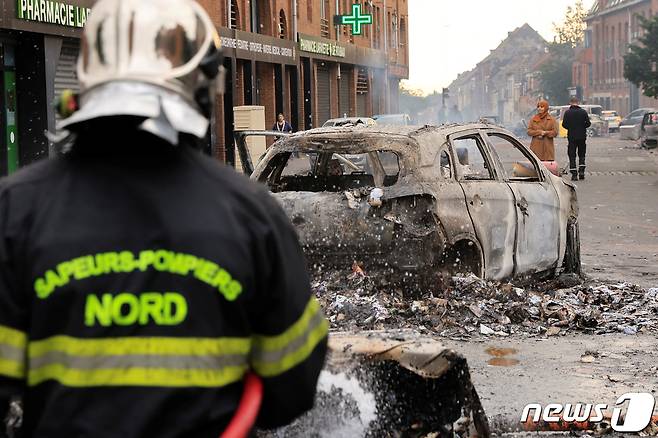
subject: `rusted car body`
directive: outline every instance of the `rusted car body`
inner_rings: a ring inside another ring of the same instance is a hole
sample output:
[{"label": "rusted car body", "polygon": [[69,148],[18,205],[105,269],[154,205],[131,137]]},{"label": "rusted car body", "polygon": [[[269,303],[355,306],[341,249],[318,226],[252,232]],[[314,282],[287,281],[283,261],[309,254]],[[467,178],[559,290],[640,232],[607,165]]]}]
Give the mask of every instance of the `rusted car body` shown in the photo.
[{"label": "rusted car body", "polygon": [[251,178],[268,185],[295,225],[310,264],[317,269],[352,266],[353,262],[362,262],[368,270],[378,266],[435,282],[437,274],[455,271],[471,271],[484,278],[497,280],[535,273],[555,273],[562,270],[580,271],[578,211],[574,186],[551,174],[525,146],[505,129],[485,124],[468,124],[437,127],[389,126],[334,128],[322,128],[294,134],[275,143],[255,168]]}]

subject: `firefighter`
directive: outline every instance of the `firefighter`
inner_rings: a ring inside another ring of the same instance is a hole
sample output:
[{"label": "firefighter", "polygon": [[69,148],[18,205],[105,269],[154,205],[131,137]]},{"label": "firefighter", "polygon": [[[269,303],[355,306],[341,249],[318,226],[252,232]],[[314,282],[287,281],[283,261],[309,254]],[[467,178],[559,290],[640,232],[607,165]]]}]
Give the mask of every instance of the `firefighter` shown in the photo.
[{"label": "firefighter", "polygon": [[231,418],[240,399],[246,372],[254,372],[263,379],[264,398],[257,424],[265,429],[284,425],[312,407],[317,380],[324,361],[328,327],[317,301],[312,297],[303,257],[295,232],[279,206],[265,190],[201,153],[198,146],[206,136],[222,59],[218,36],[207,13],[192,0],[99,0],[85,27],[78,73],[81,86],[80,109],[61,124],[72,135],[66,153],[23,169],[0,183],[0,416],[4,418],[11,401],[21,399],[23,408],[22,437],[218,437]]}]

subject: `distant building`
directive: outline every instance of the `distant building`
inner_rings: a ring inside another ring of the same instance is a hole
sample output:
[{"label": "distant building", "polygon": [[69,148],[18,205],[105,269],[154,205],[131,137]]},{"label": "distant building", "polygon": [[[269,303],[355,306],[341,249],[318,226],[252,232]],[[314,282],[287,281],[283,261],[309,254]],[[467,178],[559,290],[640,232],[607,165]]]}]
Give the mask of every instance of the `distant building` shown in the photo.
[{"label": "distant building", "polygon": [[587,27],[584,45],[578,49],[576,59],[573,66],[573,82],[588,103],[599,104],[605,108],[615,110],[624,115],[639,107],[658,107],[658,101],[643,95],[642,91],[624,78],[624,56],[628,51],[629,45],[635,43],[642,34],[643,30],[640,25],[638,15],[647,18],[654,16],[658,11],[658,0],[596,0],[586,19]]},{"label": "distant building", "polygon": [[500,122],[507,124],[514,123],[523,118],[535,107],[538,95],[538,78],[537,69],[546,56],[547,42],[530,25],[526,24],[510,33],[505,40],[472,70],[461,74],[449,87],[452,100],[451,105],[457,104],[464,115],[464,120],[475,120],[484,116],[496,116]]}]

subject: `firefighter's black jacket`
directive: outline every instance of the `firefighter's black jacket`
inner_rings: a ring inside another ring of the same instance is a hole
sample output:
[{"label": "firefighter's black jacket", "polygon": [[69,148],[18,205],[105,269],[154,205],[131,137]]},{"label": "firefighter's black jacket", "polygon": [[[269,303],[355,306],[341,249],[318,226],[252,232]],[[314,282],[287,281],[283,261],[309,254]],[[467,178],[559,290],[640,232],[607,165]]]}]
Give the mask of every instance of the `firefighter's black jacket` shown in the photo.
[{"label": "firefighter's black jacket", "polygon": [[585,140],[587,136],[586,130],[592,125],[588,114],[586,110],[577,105],[571,105],[564,115],[562,125],[568,132],[568,139],[573,140]]},{"label": "firefighter's black jacket", "polygon": [[300,246],[287,217],[267,191],[187,146],[172,148],[145,134],[108,133],[81,137],[73,153],[32,165],[3,180],[0,189],[0,399],[3,418],[9,397],[20,395],[24,400],[23,436],[50,437],[217,437],[232,416],[241,395],[243,375],[250,369],[263,378],[265,391],[259,426],[268,427],[283,425],[312,406],[316,384],[326,351],[327,323],[311,291]]}]

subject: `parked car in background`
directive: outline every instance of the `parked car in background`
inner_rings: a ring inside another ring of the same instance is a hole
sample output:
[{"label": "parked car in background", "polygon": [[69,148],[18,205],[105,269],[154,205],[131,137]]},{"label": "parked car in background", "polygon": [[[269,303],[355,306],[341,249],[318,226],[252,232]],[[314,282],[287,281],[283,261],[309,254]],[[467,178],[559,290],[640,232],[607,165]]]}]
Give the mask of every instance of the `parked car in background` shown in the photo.
[{"label": "parked car in background", "polygon": [[658,147],[658,110],[653,112],[647,112],[644,116],[641,126],[640,133],[640,143],[642,147],[649,149],[653,149]]},{"label": "parked car in background", "polygon": [[591,126],[586,130],[588,137],[596,137],[607,136],[609,133],[609,127],[608,123],[605,119],[598,115],[594,114],[589,115]]},{"label": "parked car in background", "polygon": [[507,130],[488,124],[466,124],[438,126],[389,126],[322,128],[302,132],[283,138],[272,146],[253,172],[252,179],[267,185],[295,226],[311,269],[349,268],[355,260],[369,270],[380,268],[385,272],[402,272],[401,278],[428,287],[439,287],[440,279],[458,272],[472,272],[483,278],[495,280],[531,274],[552,275],[565,271],[577,272],[580,268],[577,198],[574,186],[549,172],[531,151]]},{"label": "parked car in background", "polygon": [[372,120],[373,119],[380,125],[389,125],[406,126],[411,124],[411,117],[407,114],[381,114],[372,116]]},{"label": "parked car in background", "polygon": [[340,118],[332,119],[326,121],[323,125],[323,127],[346,126],[353,126],[360,125],[371,126],[377,123],[374,119],[367,117],[344,117]]},{"label": "parked car in background", "polygon": [[610,132],[619,131],[620,123],[622,119],[616,111],[612,110],[607,110],[602,112],[602,118],[608,122],[608,127]]},{"label": "parked car in background", "polygon": [[484,115],[479,118],[478,122],[481,123],[489,124],[494,125],[499,125],[500,123],[499,119],[497,115]]},{"label": "parked car in background", "polygon": [[643,108],[635,110],[622,119],[620,123],[620,127],[624,126],[628,126],[637,125],[641,124],[646,113],[650,112],[654,112],[657,110],[653,108]]},{"label": "parked car in background", "polygon": [[638,140],[641,136],[641,127],[645,114],[656,111],[656,109],[650,108],[641,108],[630,112],[620,123],[620,139]]},{"label": "parked car in background", "polygon": [[[569,105],[559,106],[551,107],[550,110],[551,115],[558,121],[559,127],[559,132],[558,136],[563,138],[567,138],[567,131],[562,125],[563,118],[565,113],[569,108]],[[601,105],[593,105],[585,104],[579,106],[584,109],[588,112],[591,120],[593,116],[602,117],[603,109]]]}]

